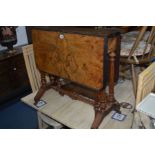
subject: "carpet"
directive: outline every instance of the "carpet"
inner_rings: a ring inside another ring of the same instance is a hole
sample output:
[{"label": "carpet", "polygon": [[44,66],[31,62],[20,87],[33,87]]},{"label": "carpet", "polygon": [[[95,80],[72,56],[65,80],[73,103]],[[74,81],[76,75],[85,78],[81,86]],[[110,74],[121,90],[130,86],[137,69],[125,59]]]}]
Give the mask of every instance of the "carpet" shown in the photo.
[{"label": "carpet", "polygon": [[21,102],[19,99],[15,99],[15,100],[10,101],[6,103],[0,107],[0,129],[37,129],[38,127],[38,123],[36,110],[35,110]]}]

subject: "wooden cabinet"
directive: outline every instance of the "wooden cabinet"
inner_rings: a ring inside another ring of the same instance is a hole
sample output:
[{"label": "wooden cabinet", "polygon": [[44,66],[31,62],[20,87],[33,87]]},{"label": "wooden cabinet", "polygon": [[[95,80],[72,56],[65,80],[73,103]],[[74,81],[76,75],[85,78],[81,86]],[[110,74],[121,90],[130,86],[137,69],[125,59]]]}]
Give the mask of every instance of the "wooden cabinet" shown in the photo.
[{"label": "wooden cabinet", "polygon": [[25,91],[30,90],[30,87],[28,78],[25,65],[23,56],[21,48],[16,48],[17,52],[13,54],[9,54],[6,52],[1,52],[0,55],[0,103],[2,103],[8,100],[18,96],[22,94]]}]

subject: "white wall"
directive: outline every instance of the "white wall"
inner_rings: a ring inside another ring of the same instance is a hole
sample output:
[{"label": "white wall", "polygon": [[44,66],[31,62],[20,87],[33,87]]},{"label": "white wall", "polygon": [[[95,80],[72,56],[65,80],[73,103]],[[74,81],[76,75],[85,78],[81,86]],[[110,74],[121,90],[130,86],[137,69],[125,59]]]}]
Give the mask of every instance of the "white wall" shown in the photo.
[{"label": "white wall", "polygon": [[[14,46],[14,47],[22,45],[24,45],[28,44],[28,41],[26,31],[25,26],[20,26],[16,28],[17,36],[17,42]],[[6,49],[8,48],[6,47],[4,47],[0,45],[0,51]]]}]

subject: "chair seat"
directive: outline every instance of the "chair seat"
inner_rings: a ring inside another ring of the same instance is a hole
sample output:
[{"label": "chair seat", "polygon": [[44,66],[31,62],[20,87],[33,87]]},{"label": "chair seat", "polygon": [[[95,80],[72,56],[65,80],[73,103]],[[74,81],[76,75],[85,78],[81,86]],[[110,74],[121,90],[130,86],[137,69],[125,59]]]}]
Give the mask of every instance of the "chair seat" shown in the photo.
[{"label": "chair seat", "polygon": [[[135,42],[137,37],[139,33],[139,31],[134,31],[130,32],[127,33],[123,34],[122,33],[121,49],[121,56],[125,56],[125,57],[129,56],[129,54],[133,46],[134,42]],[[134,52],[135,57],[136,56],[140,56],[144,54],[143,53],[146,43],[147,39],[150,34],[149,30],[148,32],[147,30],[144,35],[142,40],[140,42],[138,46]],[[149,43],[148,46],[145,52],[145,54],[149,53],[151,46]]]},{"label": "chair seat", "polygon": [[[135,41],[133,40],[129,40],[125,42],[122,41],[121,44],[121,56],[129,56],[129,54],[133,45]],[[139,56],[143,55],[144,50],[146,43],[145,41],[140,41],[139,45],[138,46],[134,52],[134,55]],[[149,53],[151,48],[151,44],[148,44],[148,46],[145,52],[145,54]]]},{"label": "chair seat", "polygon": [[[125,41],[128,40],[126,41],[131,40],[135,41],[138,36],[139,32],[140,31],[134,31],[130,32],[127,33],[123,34],[122,35],[122,41],[125,42],[123,41],[127,42]],[[143,37],[143,41],[147,41],[148,38],[150,34],[150,31],[146,31]]]}]

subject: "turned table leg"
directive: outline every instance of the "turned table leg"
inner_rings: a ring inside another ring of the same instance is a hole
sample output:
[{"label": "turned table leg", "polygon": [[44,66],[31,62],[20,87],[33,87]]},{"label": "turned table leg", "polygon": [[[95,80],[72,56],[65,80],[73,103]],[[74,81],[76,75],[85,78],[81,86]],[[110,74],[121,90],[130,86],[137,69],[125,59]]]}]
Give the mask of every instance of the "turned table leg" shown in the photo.
[{"label": "turned table leg", "polygon": [[117,41],[117,39],[121,39],[119,38],[115,39],[111,42],[109,49],[109,62],[110,60],[109,67],[109,103],[110,101],[113,105],[113,108],[116,112],[121,113],[120,110],[120,106],[119,101],[118,103],[115,99],[114,93],[115,79],[115,69],[116,53],[115,48],[114,48]]},{"label": "turned table leg", "polygon": [[97,129],[101,123],[105,116],[106,116],[113,110],[114,110],[118,113],[121,113],[120,109],[120,105],[116,103],[112,103],[107,101],[105,102],[106,101],[102,102],[101,102],[97,104],[94,108],[95,110],[95,117],[93,123],[91,127],[91,129]]},{"label": "turned table leg", "polygon": [[113,109],[120,113],[120,107],[119,103],[115,100],[114,93],[115,77],[115,61],[116,53],[115,48],[114,48],[117,41],[118,40],[112,40],[112,41],[108,50],[109,52],[109,91],[108,95],[103,92],[101,92],[98,94],[96,102],[94,107],[95,111],[95,116],[94,121],[91,128],[96,129],[94,128],[98,128],[102,121],[105,116]]}]

